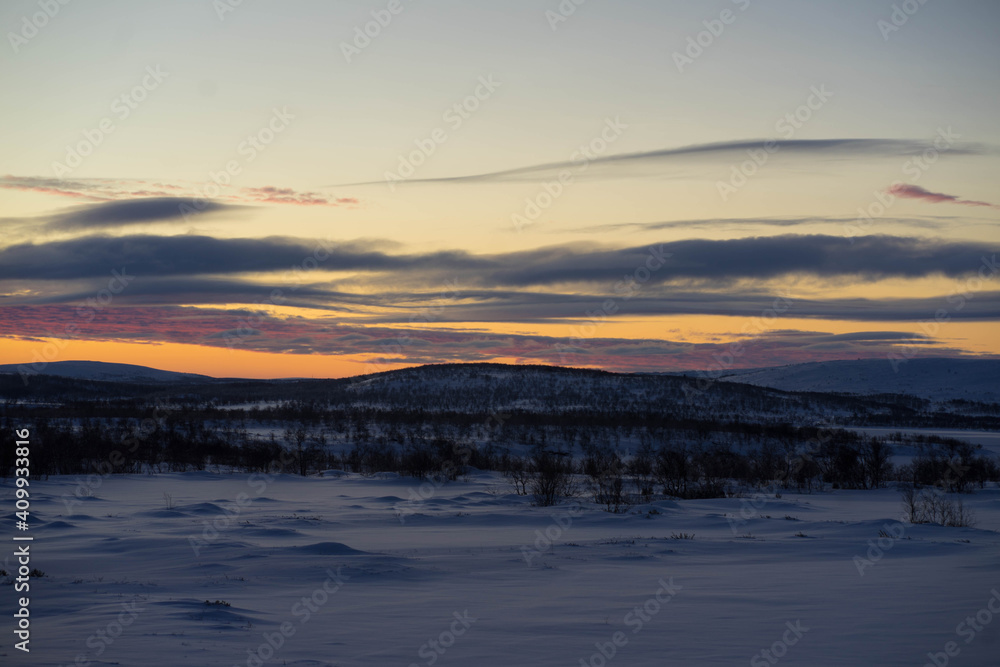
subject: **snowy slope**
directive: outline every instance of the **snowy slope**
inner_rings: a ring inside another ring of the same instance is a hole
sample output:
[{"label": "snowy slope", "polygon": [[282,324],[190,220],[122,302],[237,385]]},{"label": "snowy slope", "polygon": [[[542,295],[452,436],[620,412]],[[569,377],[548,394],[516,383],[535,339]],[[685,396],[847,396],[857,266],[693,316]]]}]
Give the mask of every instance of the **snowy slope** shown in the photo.
[{"label": "snowy slope", "polygon": [[[789,391],[863,394],[906,394],[939,400],[962,399],[981,402],[1000,402],[1000,360],[918,359],[898,363],[895,370],[887,359],[817,362],[758,369],[734,370],[722,375],[710,374],[710,379]],[[544,385],[549,393],[592,391],[605,395],[610,386],[621,389],[646,377],[677,377],[674,373],[638,374],[619,374],[545,366],[512,366],[497,364],[442,364],[416,367],[349,379],[360,393],[375,387],[395,387],[406,393],[453,391],[461,395],[474,389],[526,395],[547,393],[538,389]],[[143,366],[89,361],[49,362],[38,373],[74,379],[127,382],[187,382],[216,380],[208,376],[160,370]],[[18,364],[0,365],[0,373],[18,374],[22,366]],[[692,371],[686,375],[694,382],[704,374]]]},{"label": "snowy slope", "polygon": [[786,391],[804,391],[867,394],[908,394],[936,400],[962,399],[981,402],[1000,402],[1000,360],[921,359],[917,358],[898,364],[896,371],[887,359],[877,359],[804,363],[780,367],[735,371],[720,378],[726,381],[774,388]]},{"label": "snowy slope", "polygon": [[[77,360],[48,363],[42,367],[34,367],[38,373],[74,379],[128,382],[170,382],[208,380],[213,379],[203,375],[160,370],[138,365]],[[0,365],[0,373],[17,374],[23,369],[21,364]]]}]

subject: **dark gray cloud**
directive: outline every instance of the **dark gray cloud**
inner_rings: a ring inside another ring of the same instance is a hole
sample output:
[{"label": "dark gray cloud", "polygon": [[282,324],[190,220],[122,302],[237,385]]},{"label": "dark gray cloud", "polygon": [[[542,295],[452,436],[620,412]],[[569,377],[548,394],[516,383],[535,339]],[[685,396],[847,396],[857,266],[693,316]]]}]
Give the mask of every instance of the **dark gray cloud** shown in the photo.
[{"label": "dark gray cloud", "polygon": [[[1000,291],[978,292],[973,299],[966,299],[960,311],[943,297],[865,299],[861,298],[805,299],[763,293],[759,291],[742,289],[723,294],[715,292],[691,289],[682,294],[672,294],[668,289],[662,293],[634,297],[627,301],[620,299],[615,302],[618,311],[612,315],[627,317],[689,315],[718,315],[756,318],[769,312],[776,303],[787,310],[782,313],[785,317],[799,319],[824,319],[854,321],[915,321],[932,319],[939,309],[948,309],[950,320],[985,321],[1000,319]],[[462,292],[462,303],[429,304],[440,310],[435,317],[438,322],[505,322],[550,323],[570,319],[591,319],[587,313],[600,313],[610,294],[560,294],[510,293],[485,295],[481,298]],[[365,320],[389,324],[401,319],[392,315],[378,315]]]},{"label": "dark gray cloud", "polygon": [[189,221],[193,218],[221,212],[235,213],[251,209],[250,207],[214,201],[203,201],[195,208],[192,198],[174,197],[147,197],[103,202],[89,205],[72,207],[55,213],[32,217],[0,218],[0,226],[10,233],[19,234],[23,237],[41,232],[93,232],[99,230],[107,230],[135,225],[172,221]]},{"label": "dark gray cloud", "polygon": [[489,272],[487,280],[491,284],[513,286],[550,285],[568,282],[606,282],[627,279],[631,274],[641,280],[648,272],[647,281],[654,284],[683,279],[692,279],[719,282],[740,279],[770,279],[792,274],[804,274],[823,277],[855,276],[873,279],[890,277],[959,276],[978,270],[983,256],[995,253],[995,246],[982,243],[885,236],[846,237],[821,235],[781,235],[723,240],[692,239],[618,250],[588,249],[570,246],[511,253],[502,257],[505,268]]},{"label": "dark gray cloud", "polygon": [[[587,226],[569,230],[553,230],[562,233],[567,231],[576,233],[611,232],[634,232],[695,229],[736,230],[749,227],[769,227],[784,228],[806,226],[833,225],[849,225],[856,226],[858,222],[857,216],[826,217],[816,216],[810,217],[767,218],[718,218],[626,223],[613,223]],[[883,225],[896,224],[914,228],[935,230],[954,227],[956,222],[975,224],[996,224],[990,219],[974,222],[973,218],[953,216],[925,216],[923,217],[884,217],[879,219],[879,223]]]},{"label": "dark gray cloud", "polygon": [[[546,324],[577,320],[587,321],[604,311],[609,317],[673,316],[678,315],[718,315],[755,318],[766,316],[777,304],[784,318],[877,322],[898,322],[931,320],[942,307],[948,311],[950,321],[1000,321],[1000,291],[977,291],[972,298],[933,296],[910,298],[841,298],[813,299],[796,297],[794,291],[777,293],[760,287],[733,286],[724,292],[699,287],[647,286],[627,299],[611,289],[581,293],[547,292],[455,287],[417,292],[343,291],[322,283],[267,286],[237,279],[140,276],[115,298],[115,303],[122,306],[217,305],[238,303],[287,306],[329,312],[352,313],[352,321],[369,325],[421,322],[481,323],[512,322]],[[35,294],[0,296],[0,307],[73,303],[84,303],[108,285],[106,279],[49,283]],[[614,313],[605,311],[610,298],[614,304]]]},{"label": "dark gray cloud", "polygon": [[464,252],[442,252],[419,255],[392,255],[368,249],[359,243],[331,244],[319,241],[281,237],[224,239],[198,235],[156,236],[152,235],[131,235],[122,237],[92,236],[42,243],[26,243],[11,245],[0,250],[0,279],[63,280],[106,276],[113,270],[127,269],[147,277],[234,274],[256,272],[288,272],[319,267],[333,271],[418,271],[440,266],[455,270],[477,269],[491,261],[476,259]]},{"label": "dark gray cloud", "polygon": [[121,227],[131,225],[180,219],[226,211],[236,211],[247,208],[214,201],[202,202],[198,208],[193,207],[191,198],[169,197],[152,197],[108,202],[76,208],[49,216],[45,226],[49,231],[72,231]]},{"label": "dark gray cloud", "polygon": [[456,250],[419,254],[390,254],[374,248],[379,244],[358,242],[334,244],[281,237],[254,239],[224,239],[192,235],[170,236],[134,235],[121,237],[92,236],[45,243],[20,243],[0,249],[0,280],[64,280],[104,277],[117,268],[152,277],[291,272],[297,267],[386,275],[410,283],[430,283],[452,277],[467,286],[492,289],[500,288],[557,287],[563,284],[599,284],[620,294],[630,280],[649,286],[695,280],[720,285],[739,280],[767,280],[789,275],[875,279],[893,277],[962,276],[979,270],[984,258],[995,255],[995,247],[984,243],[886,236],[843,237],[820,235],[788,235],[721,240],[694,239],[620,249],[580,245],[559,246],[493,255],[474,255]]},{"label": "dark gray cloud", "polygon": [[[756,139],[702,144],[640,152],[595,157],[588,160],[583,154],[570,160],[529,166],[487,173],[448,177],[412,179],[396,182],[397,184],[495,182],[528,180],[533,181],[564,170],[580,173],[582,164],[601,172],[603,167],[620,169],[630,167],[640,170],[656,169],[677,162],[690,164],[693,160],[701,158],[721,160],[746,159],[746,150],[758,150],[770,140]],[[871,158],[919,155],[933,146],[932,142],[919,140],[874,138],[865,139],[843,138],[811,140],[794,139],[778,141],[781,153],[810,157],[846,157]],[[992,151],[988,146],[970,143],[952,146],[947,152],[951,155],[979,155]],[[368,185],[385,185],[385,180],[340,184],[330,187],[350,187]]]}]

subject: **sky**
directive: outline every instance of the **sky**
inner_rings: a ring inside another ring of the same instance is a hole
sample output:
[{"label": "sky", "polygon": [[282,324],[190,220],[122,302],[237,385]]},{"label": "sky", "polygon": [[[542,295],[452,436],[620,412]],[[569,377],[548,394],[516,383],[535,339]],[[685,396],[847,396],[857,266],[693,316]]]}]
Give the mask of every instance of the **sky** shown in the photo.
[{"label": "sky", "polygon": [[231,377],[340,377],[428,363],[488,361],[590,367],[616,371],[707,372],[835,359],[1000,356],[998,250],[1000,150],[1000,5],[990,0],[821,1],[477,0],[75,2],[11,0],[0,5],[0,116],[0,363],[23,364],[38,372],[54,361],[88,359]]}]

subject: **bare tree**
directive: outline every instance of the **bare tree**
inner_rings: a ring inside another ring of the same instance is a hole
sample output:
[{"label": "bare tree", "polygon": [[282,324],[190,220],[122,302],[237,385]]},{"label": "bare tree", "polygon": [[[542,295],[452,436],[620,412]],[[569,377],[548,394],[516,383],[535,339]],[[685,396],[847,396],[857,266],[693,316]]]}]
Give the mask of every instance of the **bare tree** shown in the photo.
[{"label": "bare tree", "polygon": [[536,504],[540,506],[550,506],[556,504],[561,498],[573,495],[575,491],[572,460],[559,454],[540,449],[532,456],[531,467],[531,478],[530,487],[535,499]]},{"label": "bare tree", "polygon": [[503,472],[504,477],[507,478],[513,487],[516,494],[523,496],[528,494],[528,485],[532,476],[527,462],[523,457],[515,456],[510,459],[507,467]]},{"label": "bare tree", "polygon": [[974,514],[965,506],[961,496],[953,499],[936,489],[926,489],[919,492],[912,486],[905,486],[901,493],[905,514],[910,523],[932,523],[948,527],[973,527],[976,522]]},{"label": "bare tree", "polygon": [[861,446],[860,452],[861,462],[864,474],[866,487],[875,489],[881,488],[892,471],[892,465],[890,461],[892,454],[892,448],[879,438],[873,438]]},{"label": "bare tree", "polygon": [[290,426],[285,430],[285,439],[290,442],[294,443],[296,449],[296,453],[300,476],[305,476],[307,472],[307,467],[304,449],[304,443],[308,437],[308,433],[304,427],[300,424],[294,427]]}]

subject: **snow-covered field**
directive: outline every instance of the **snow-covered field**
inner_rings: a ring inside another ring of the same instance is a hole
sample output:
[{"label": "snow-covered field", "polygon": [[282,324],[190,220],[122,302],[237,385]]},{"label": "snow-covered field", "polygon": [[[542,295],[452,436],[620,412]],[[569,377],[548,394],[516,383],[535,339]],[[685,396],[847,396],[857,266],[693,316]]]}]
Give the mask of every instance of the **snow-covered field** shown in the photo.
[{"label": "snow-covered field", "polygon": [[[653,502],[624,515],[611,515],[586,502],[541,508],[509,492],[501,477],[483,473],[443,486],[397,478],[259,476],[188,473],[91,479],[93,495],[67,505],[80,481],[70,477],[32,483],[32,561],[46,576],[31,580],[31,654],[15,650],[10,620],[15,598],[9,576],[1,587],[4,621],[0,655],[2,665],[196,665],[549,666],[612,665],[926,665],[975,666],[1000,665],[1000,490],[994,487],[965,498],[978,517],[975,529],[902,524],[899,497],[895,490],[768,494],[740,499]],[[0,506],[14,507],[10,480],[0,485]],[[12,548],[4,548],[7,572],[14,571]]]}]

